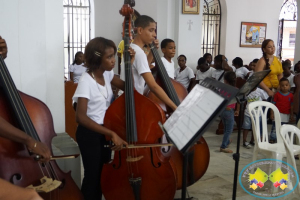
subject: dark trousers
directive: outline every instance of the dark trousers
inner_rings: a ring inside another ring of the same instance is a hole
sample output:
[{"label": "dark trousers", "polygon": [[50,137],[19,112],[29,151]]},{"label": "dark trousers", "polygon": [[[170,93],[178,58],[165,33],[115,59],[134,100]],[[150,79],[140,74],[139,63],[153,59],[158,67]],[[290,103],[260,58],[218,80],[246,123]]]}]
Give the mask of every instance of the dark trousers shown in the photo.
[{"label": "dark trousers", "polygon": [[102,200],[101,179],[101,174],[105,155],[102,155],[106,152],[104,149],[105,139],[104,135],[94,132],[84,127],[79,125],[76,132],[76,138],[78,143],[82,158],[84,169],[84,176],[81,189],[85,200]]}]

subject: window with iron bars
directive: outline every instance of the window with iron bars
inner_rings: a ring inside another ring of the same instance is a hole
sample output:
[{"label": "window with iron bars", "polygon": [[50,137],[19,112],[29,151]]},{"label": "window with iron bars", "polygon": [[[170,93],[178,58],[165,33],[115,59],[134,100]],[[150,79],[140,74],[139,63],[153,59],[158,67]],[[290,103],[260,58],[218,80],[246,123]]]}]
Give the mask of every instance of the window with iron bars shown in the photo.
[{"label": "window with iron bars", "polygon": [[218,56],[220,49],[220,37],[221,17],[221,8],[220,1],[218,0],[204,0],[203,9],[202,33],[202,54],[203,56],[206,52],[212,54],[213,59],[217,54]]},{"label": "window with iron bars", "polygon": [[90,4],[90,0],[63,0],[64,14],[64,70],[65,76],[69,81],[69,66],[73,63],[76,52],[80,51],[84,52],[84,49],[87,43],[89,42],[91,33],[90,19],[91,13]]}]

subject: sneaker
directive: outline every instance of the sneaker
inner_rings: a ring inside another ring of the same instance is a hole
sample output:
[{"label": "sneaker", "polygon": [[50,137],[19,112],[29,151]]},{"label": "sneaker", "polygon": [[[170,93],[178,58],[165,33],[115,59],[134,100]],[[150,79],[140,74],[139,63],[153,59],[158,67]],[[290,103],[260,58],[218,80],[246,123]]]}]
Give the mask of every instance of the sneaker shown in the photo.
[{"label": "sneaker", "polygon": [[233,153],[233,151],[227,148],[223,149],[224,148],[220,148],[220,152],[229,153]]},{"label": "sneaker", "polygon": [[250,143],[246,142],[244,142],[243,145],[243,147],[247,148],[245,149],[250,149],[251,147]]},{"label": "sneaker", "polygon": [[252,141],[250,141],[250,145],[253,146],[256,144]]}]

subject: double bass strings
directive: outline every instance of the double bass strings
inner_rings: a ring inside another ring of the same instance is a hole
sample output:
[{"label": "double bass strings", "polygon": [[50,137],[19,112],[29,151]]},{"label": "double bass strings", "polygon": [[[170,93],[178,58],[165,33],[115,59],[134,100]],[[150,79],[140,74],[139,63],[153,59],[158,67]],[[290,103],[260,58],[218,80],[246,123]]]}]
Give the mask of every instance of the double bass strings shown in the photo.
[{"label": "double bass strings", "polygon": [[151,45],[150,43],[151,50],[155,60],[158,65],[159,75],[162,76],[162,80],[164,83],[165,88],[166,86],[166,91],[170,99],[178,106],[180,103],[179,99],[175,90],[172,84],[162,61],[154,45],[154,43],[152,43]]},{"label": "double bass strings", "polygon": [[[6,65],[1,55],[0,56],[0,69],[1,81],[4,85],[3,84],[3,88],[9,99],[12,105],[12,107],[15,111],[19,123],[24,132],[25,132],[33,138],[38,141],[40,141],[40,140],[31,120],[23,102],[17,89],[14,83]],[[55,179],[58,177],[55,171],[49,162],[48,164],[44,164],[45,166],[49,165],[49,166],[51,173],[49,171],[47,167],[45,167],[46,171],[47,174]],[[38,161],[37,163],[43,176],[45,176],[45,174],[42,168],[42,164]],[[52,176],[50,175],[52,172]]]}]

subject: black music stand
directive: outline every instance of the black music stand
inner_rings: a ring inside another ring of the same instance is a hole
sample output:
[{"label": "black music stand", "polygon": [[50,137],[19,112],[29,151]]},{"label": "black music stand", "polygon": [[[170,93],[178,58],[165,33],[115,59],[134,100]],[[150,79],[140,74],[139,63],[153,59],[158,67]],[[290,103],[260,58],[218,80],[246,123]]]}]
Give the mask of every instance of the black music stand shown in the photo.
[{"label": "black music stand", "polygon": [[176,110],[161,127],[169,140],[182,152],[184,159],[183,158],[182,191],[181,200],[186,200],[187,174],[188,157],[187,154],[189,149],[197,142],[217,116],[222,112],[231,100],[235,97],[238,92],[236,88],[207,77],[200,85],[196,85],[193,89]]},{"label": "black music stand", "polygon": [[239,152],[240,146],[240,140],[242,121],[241,122],[242,117],[241,117],[244,113],[244,106],[246,101],[246,97],[253,89],[257,87],[262,80],[269,74],[271,70],[265,70],[258,72],[254,72],[252,76],[250,77],[249,78],[239,91],[236,97],[236,101],[240,104],[239,118],[238,135],[237,142],[236,153],[233,154],[233,158],[235,161],[234,179],[233,190],[232,199],[235,200],[236,198],[237,182],[238,174],[238,170],[240,154]]}]

